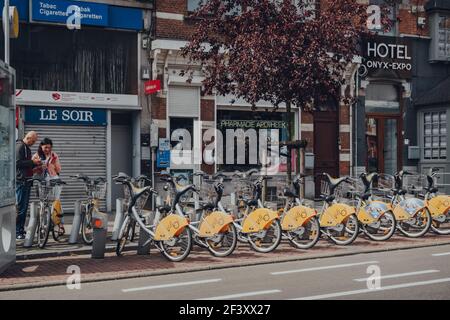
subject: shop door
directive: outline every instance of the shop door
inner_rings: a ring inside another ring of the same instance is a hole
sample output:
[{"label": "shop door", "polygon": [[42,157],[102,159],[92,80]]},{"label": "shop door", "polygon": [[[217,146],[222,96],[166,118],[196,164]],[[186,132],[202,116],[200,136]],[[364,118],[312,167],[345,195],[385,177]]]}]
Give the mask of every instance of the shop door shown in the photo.
[{"label": "shop door", "polygon": [[[112,140],[111,149],[111,153],[112,157],[111,161],[111,166],[112,174],[115,175],[122,172],[132,177],[132,138],[131,127],[127,125],[112,125],[111,130],[111,142]],[[116,199],[123,198],[123,185],[117,185],[113,183],[111,188],[112,198],[112,204],[113,210],[115,207]]]},{"label": "shop door", "polygon": [[320,197],[321,177],[316,175],[318,175],[325,172],[329,174],[333,177],[337,177],[339,173],[338,132],[338,121],[337,112],[333,111],[321,111],[314,113],[314,144],[315,164],[314,168],[315,178],[315,191],[316,197]]},{"label": "shop door", "polygon": [[399,121],[397,117],[389,117],[369,116],[366,121],[366,135],[368,155],[367,156],[367,171],[370,172],[386,173],[391,175],[397,172],[399,167],[401,166],[399,152]]}]

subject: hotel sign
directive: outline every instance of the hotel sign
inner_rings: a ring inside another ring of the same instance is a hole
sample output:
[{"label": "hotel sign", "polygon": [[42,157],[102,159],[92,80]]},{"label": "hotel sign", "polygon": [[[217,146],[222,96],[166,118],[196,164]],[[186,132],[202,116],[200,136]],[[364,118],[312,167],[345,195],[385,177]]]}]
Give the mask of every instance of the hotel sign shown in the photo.
[{"label": "hotel sign", "polygon": [[372,76],[395,77],[395,78],[408,79],[412,77],[412,68],[413,64],[412,57],[412,44],[409,39],[383,36],[378,36],[374,37],[368,38],[363,42],[363,59],[362,74]]}]

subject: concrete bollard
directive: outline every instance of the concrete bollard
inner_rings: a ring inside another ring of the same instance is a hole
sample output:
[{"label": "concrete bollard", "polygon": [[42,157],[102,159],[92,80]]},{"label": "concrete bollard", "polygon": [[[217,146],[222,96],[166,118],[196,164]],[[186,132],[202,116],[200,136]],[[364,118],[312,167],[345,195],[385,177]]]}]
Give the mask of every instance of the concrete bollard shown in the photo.
[{"label": "concrete bollard", "polygon": [[107,235],[108,223],[108,214],[100,212],[95,212],[92,217],[93,221],[93,240],[91,257],[94,259],[103,259],[105,254],[106,246]]},{"label": "concrete bollard", "polygon": [[81,223],[82,219],[81,210],[81,201],[77,200],[75,203],[74,213],[73,224],[72,222],[72,227],[69,239],[69,244],[77,244],[80,231]]},{"label": "concrete bollard", "polygon": [[124,213],[123,215],[123,207],[124,199],[116,199],[116,211],[114,223],[112,233],[111,240],[113,241],[117,241],[120,231],[122,225]]},{"label": "concrete bollard", "polygon": [[30,217],[26,230],[26,235],[25,240],[23,245],[26,249],[32,247],[36,231],[38,224],[38,218],[39,220],[38,213],[39,213],[38,206],[36,202],[32,202],[30,205]]}]

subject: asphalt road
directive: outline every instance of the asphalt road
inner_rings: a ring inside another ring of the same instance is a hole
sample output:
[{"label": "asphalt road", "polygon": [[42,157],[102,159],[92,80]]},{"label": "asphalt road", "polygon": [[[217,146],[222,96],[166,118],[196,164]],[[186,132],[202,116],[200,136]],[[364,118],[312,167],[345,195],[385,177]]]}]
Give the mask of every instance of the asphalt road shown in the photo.
[{"label": "asphalt road", "polygon": [[275,263],[264,265],[197,272],[123,280],[81,284],[81,289],[69,289],[65,286],[51,287],[16,291],[0,292],[0,300],[7,299],[177,299],[214,299],[218,300],[237,299],[418,299],[450,299],[450,245],[441,246],[330,258],[326,258],[286,263]]}]

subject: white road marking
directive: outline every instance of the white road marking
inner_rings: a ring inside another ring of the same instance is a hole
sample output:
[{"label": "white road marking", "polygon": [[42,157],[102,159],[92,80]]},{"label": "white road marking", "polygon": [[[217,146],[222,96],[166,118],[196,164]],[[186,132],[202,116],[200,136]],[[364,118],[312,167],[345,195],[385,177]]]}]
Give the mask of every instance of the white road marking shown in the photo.
[{"label": "white road marking", "polygon": [[380,279],[386,279],[404,277],[416,275],[433,273],[440,272],[439,270],[422,270],[424,271],[419,271],[413,272],[403,273],[387,275],[383,275],[379,277],[361,278],[353,279],[354,281],[361,282],[365,282],[369,279],[377,280]]},{"label": "white road marking", "polygon": [[240,293],[228,295],[212,297],[197,299],[198,300],[217,300],[234,299],[244,297],[255,296],[272,294],[281,292],[281,290],[267,290],[263,291],[257,291]]},{"label": "white road marking", "polygon": [[450,255],[450,252],[443,252],[445,253],[439,253],[433,254],[431,255],[435,257],[442,256]]},{"label": "white road marking", "polygon": [[450,282],[450,278],[442,278],[433,280],[417,282],[401,284],[381,287],[380,289],[365,289],[349,291],[338,292],[326,294],[311,296],[292,299],[293,300],[315,300],[331,298],[361,294],[380,292],[382,291],[398,289],[411,287],[428,285],[441,283]]},{"label": "white road marking", "polygon": [[166,284],[149,286],[143,287],[132,288],[126,289],[122,289],[122,292],[126,293],[131,292],[141,291],[158,289],[167,288],[178,287],[183,286],[187,286],[201,284],[214,283],[222,281],[222,279],[206,279],[204,280],[193,281],[187,282],[183,282]]},{"label": "white road marking", "polygon": [[327,266],[315,267],[302,269],[298,269],[283,271],[275,272],[271,272],[272,275],[281,275],[295,273],[305,272],[323,270],[339,268],[351,267],[354,266],[372,264],[377,264],[380,262],[376,261],[364,261],[366,262],[351,263],[347,264],[343,264]]}]

